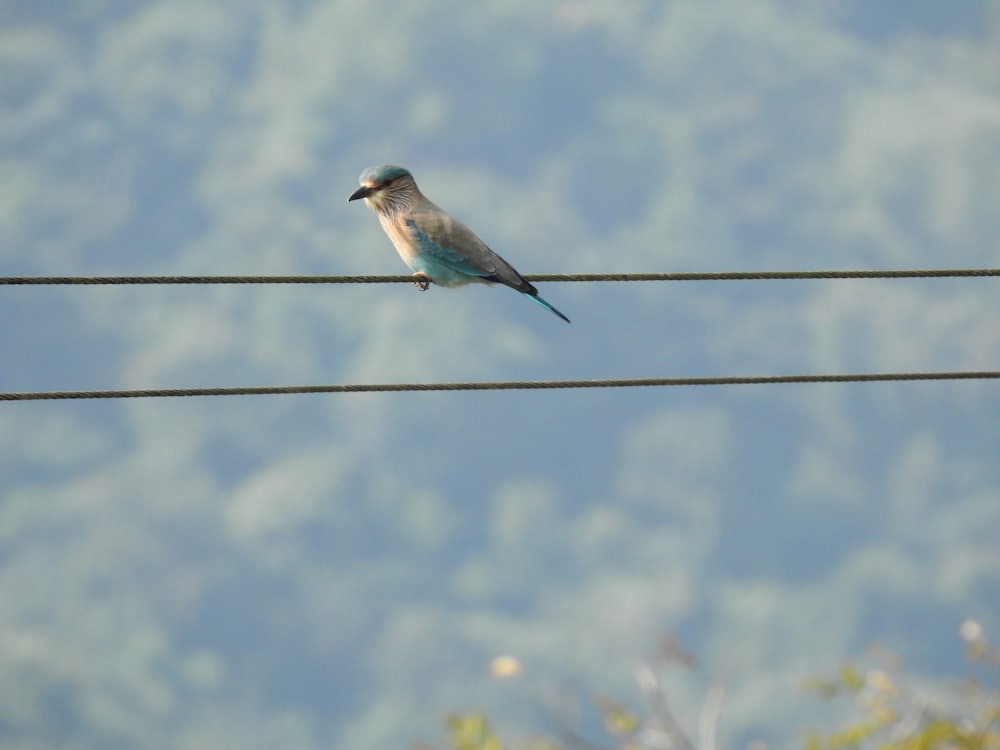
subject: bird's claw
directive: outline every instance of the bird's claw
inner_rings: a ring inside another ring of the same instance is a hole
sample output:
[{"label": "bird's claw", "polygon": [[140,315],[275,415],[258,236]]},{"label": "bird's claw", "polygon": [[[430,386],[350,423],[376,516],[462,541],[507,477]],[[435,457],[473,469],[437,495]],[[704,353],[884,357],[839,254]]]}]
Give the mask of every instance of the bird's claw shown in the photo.
[{"label": "bird's claw", "polygon": [[413,284],[421,291],[427,291],[430,285],[431,281],[426,275],[419,273],[413,274]]}]

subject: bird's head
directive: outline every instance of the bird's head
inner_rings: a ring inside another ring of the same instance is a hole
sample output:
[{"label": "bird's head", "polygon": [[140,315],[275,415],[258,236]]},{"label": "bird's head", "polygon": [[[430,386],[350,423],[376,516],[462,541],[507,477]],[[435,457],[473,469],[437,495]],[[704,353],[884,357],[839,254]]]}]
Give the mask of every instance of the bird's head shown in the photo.
[{"label": "bird's head", "polygon": [[361,187],[351,194],[348,200],[352,201],[364,198],[370,207],[378,213],[392,213],[407,208],[420,193],[410,172],[404,168],[392,165],[379,165],[366,168],[359,177]]}]

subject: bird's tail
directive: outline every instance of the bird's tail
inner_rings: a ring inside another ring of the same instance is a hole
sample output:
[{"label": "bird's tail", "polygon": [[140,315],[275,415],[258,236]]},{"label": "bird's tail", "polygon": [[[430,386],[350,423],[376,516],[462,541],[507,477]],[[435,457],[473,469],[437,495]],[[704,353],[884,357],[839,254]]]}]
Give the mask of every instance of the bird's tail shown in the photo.
[{"label": "bird's tail", "polygon": [[522,294],[556,315],[567,323],[571,322],[569,318],[556,308],[538,295],[538,293],[522,292]]}]

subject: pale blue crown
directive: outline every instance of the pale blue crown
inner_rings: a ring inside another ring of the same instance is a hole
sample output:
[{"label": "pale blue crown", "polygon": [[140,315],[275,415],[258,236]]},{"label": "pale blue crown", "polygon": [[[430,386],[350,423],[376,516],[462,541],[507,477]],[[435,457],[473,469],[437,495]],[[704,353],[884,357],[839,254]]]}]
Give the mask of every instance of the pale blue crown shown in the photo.
[{"label": "pale blue crown", "polygon": [[401,177],[412,177],[411,173],[406,169],[395,165],[384,164],[366,168],[361,174],[359,180],[361,184],[376,185],[380,185],[387,181]]}]

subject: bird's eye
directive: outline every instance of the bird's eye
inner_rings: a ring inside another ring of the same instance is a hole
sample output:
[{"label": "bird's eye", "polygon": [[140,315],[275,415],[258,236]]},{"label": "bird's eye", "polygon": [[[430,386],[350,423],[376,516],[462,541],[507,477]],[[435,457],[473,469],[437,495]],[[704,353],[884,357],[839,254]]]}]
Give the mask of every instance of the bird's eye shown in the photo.
[{"label": "bird's eye", "polygon": [[390,186],[395,180],[397,178],[389,178],[382,183],[380,187],[383,188]]}]

